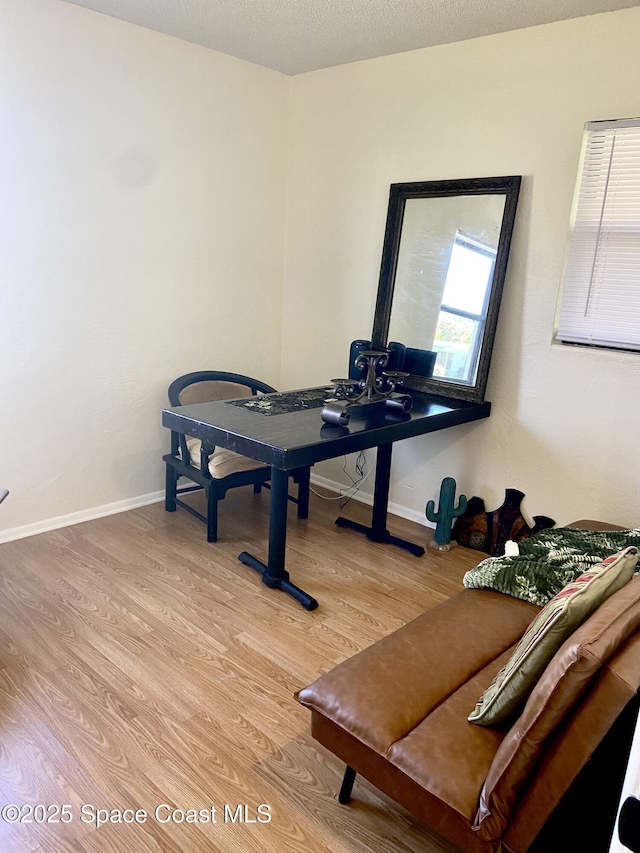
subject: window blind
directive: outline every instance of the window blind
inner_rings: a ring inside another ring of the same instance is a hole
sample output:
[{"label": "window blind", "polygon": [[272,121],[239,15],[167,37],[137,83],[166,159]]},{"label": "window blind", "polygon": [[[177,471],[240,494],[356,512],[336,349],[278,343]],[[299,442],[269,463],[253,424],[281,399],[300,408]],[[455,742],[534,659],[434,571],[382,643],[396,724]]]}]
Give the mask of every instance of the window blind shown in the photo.
[{"label": "window blind", "polygon": [[594,122],[586,125],[582,161],[573,211],[557,337],[560,341],[598,346],[640,350],[640,118],[620,121]]}]

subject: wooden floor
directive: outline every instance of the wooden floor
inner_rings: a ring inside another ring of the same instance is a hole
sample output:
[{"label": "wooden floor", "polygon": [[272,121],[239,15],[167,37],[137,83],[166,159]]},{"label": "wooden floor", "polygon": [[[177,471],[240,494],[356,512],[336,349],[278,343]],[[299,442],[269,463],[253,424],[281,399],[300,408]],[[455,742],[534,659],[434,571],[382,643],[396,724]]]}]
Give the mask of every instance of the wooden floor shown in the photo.
[{"label": "wooden floor", "polygon": [[[336,796],[344,767],[309,737],[309,713],[295,702],[292,693],[335,665],[459,590],[462,576],[482,555],[459,548],[450,555],[431,550],[420,560],[395,548],[371,543],[354,532],[334,526],[338,505],[312,497],[310,519],[300,521],[291,506],[288,540],[288,565],[293,580],[321,602],[311,614],[280,592],[267,589],[256,574],[236,560],[244,548],[264,557],[267,531],[268,492],[255,496],[249,488],[233,490],[220,506],[220,542],[207,545],[204,526],[182,510],[170,515],[158,504],[0,546],[0,804],[22,807],[21,818],[62,818],[71,822],[14,822],[16,809],[0,811],[0,852],[115,853],[158,851],[250,851],[358,853],[448,853],[453,849],[366,782],[357,781],[351,806],[339,806]],[[179,809],[215,810],[216,823],[157,822],[153,811],[162,804]],[[145,823],[95,825],[93,809],[146,809]],[[270,823],[223,822],[225,804],[235,817],[239,803],[255,821],[259,804],[269,806]],[[391,517],[391,531],[425,544],[426,528]],[[365,521],[368,509],[352,501],[343,513]],[[37,803],[49,809],[28,812]],[[71,807],[57,814],[55,805]]]}]

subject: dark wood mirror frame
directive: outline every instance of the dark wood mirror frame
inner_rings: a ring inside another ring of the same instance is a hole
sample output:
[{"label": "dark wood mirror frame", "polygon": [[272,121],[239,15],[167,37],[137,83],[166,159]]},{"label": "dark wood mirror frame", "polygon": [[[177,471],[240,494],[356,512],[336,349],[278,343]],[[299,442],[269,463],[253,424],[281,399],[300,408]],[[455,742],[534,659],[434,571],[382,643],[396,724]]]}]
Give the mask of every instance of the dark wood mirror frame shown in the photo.
[{"label": "dark wood mirror frame", "polygon": [[391,184],[389,202],[372,336],[372,347],[378,348],[387,346],[402,228],[406,201],[410,199],[481,195],[504,195],[505,202],[488,305],[475,382],[473,385],[411,375],[404,381],[407,389],[423,391],[441,396],[480,402],[484,399],[511,241],[521,180],[520,176],[480,178]]}]

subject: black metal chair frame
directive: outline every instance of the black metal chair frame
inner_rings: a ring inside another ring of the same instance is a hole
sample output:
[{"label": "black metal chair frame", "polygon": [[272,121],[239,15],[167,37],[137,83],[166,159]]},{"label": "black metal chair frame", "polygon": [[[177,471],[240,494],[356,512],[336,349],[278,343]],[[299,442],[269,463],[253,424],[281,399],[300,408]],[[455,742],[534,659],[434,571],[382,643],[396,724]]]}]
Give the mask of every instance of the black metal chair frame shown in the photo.
[{"label": "black metal chair frame", "polygon": [[[218,513],[217,505],[229,489],[246,485],[253,485],[255,493],[260,493],[263,486],[269,488],[268,482],[271,476],[270,466],[260,466],[254,469],[234,473],[222,478],[213,478],[209,470],[209,460],[216,446],[202,444],[200,451],[200,469],[191,464],[191,457],[184,435],[171,430],[171,452],[163,457],[166,467],[165,511],[174,513],[178,505],[207,525],[207,542],[217,542]],[[198,382],[213,381],[236,383],[248,387],[252,395],[275,392],[276,389],[263,382],[244,375],[221,371],[197,371],[182,376],[173,381],[169,387],[168,394],[171,406],[181,406],[180,395],[183,389]],[[310,467],[291,470],[290,475],[298,486],[297,498],[289,496],[290,500],[297,504],[297,514],[299,518],[308,518]],[[199,491],[205,491],[207,503],[207,512],[206,516],[182,500],[179,495]],[[178,487],[178,481],[181,476],[191,480],[198,485]]]}]

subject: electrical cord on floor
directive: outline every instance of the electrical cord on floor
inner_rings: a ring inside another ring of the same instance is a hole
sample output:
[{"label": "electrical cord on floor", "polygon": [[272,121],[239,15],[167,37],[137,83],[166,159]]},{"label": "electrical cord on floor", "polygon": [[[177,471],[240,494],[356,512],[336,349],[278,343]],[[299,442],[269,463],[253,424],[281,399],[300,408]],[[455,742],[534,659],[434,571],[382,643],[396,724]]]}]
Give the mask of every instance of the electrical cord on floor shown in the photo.
[{"label": "electrical cord on floor", "polygon": [[351,485],[340,489],[340,494],[331,497],[320,494],[311,487],[310,490],[315,495],[321,499],[331,501],[338,500],[340,509],[346,505],[359,490],[362,484],[368,477],[371,471],[367,469],[367,460],[365,451],[360,451],[356,459],[355,466],[355,478],[350,474],[347,467],[348,463],[348,459],[345,454],[344,458],[343,471],[347,477],[351,480]]}]

